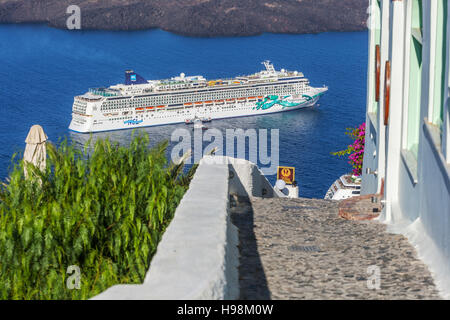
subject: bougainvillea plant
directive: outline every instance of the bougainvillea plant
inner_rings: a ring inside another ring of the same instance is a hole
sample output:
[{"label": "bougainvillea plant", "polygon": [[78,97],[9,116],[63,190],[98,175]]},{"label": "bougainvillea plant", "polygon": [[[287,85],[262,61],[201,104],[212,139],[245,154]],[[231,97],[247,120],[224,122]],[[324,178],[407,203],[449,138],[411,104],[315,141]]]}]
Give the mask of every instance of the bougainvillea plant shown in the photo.
[{"label": "bougainvillea plant", "polygon": [[365,138],[365,122],[358,127],[354,128],[347,128],[345,134],[355,141],[344,150],[331,153],[340,157],[345,155],[349,155],[349,161],[348,163],[352,166],[353,170],[352,171],[354,176],[361,176],[362,172],[362,168],[364,152]]}]

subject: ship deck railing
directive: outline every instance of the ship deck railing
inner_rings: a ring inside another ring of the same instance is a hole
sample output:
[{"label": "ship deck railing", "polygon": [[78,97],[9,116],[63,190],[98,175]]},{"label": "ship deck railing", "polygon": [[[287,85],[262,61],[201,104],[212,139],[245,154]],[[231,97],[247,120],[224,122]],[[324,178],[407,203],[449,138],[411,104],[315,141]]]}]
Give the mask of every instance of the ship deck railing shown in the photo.
[{"label": "ship deck railing", "polygon": [[94,88],[90,88],[88,92],[94,95],[97,95],[105,97],[111,97],[118,96],[118,93],[111,90],[112,89]]}]

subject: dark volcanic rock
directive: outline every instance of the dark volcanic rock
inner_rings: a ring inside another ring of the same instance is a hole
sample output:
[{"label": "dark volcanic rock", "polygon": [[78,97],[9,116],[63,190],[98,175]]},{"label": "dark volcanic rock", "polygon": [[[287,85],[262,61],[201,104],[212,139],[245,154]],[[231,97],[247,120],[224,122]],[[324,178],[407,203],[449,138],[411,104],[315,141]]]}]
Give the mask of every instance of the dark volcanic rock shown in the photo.
[{"label": "dark volcanic rock", "polygon": [[220,36],[251,35],[265,32],[282,33],[315,33],[329,31],[358,31],[366,28],[368,0],[0,0],[0,23],[9,23],[42,22],[54,27],[65,28],[68,15],[65,10],[69,5],[76,4],[81,8],[81,29],[124,30],[133,30],[157,28],[181,34],[196,36]]}]

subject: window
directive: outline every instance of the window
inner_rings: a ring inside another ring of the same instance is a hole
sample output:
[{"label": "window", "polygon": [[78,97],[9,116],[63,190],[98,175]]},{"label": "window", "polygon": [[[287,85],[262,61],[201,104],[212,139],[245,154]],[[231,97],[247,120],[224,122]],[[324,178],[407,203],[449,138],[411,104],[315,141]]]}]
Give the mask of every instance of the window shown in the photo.
[{"label": "window", "polygon": [[421,89],[422,79],[422,31],[423,27],[422,14],[422,0],[413,0],[412,4],[411,25],[411,34],[410,57],[408,109],[407,126],[407,131],[406,148],[417,158],[419,136],[420,120]]},{"label": "window", "polygon": [[437,24],[436,31],[436,49],[435,70],[434,89],[433,110],[431,122],[438,126],[442,130],[443,117],[443,113],[445,101],[446,88],[445,79],[447,35],[447,24],[448,0],[438,0],[437,16],[436,23]]}]

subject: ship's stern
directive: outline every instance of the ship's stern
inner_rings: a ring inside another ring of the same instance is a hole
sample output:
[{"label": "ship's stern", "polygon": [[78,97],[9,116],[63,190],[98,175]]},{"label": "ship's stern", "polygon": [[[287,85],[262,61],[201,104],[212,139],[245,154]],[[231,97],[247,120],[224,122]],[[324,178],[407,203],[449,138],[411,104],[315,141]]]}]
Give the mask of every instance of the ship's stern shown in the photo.
[{"label": "ship's stern", "polygon": [[74,113],[72,113],[72,119],[69,126],[69,130],[80,133],[87,133],[92,132],[92,125],[93,119],[92,121],[92,116],[90,117],[86,115],[82,115]]},{"label": "ship's stern", "polygon": [[80,133],[88,133],[93,132],[93,125],[96,117],[98,117],[98,110],[100,109],[102,102],[102,97],[96,96],[89,93],[81,96],[75,96],[72,108],[72,118],[71,122],[69,126],[69,130]]}]

